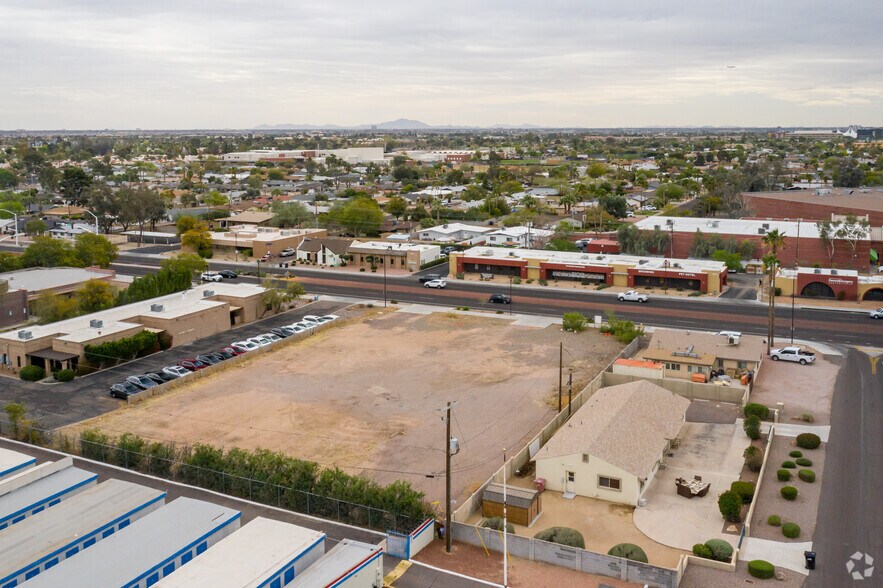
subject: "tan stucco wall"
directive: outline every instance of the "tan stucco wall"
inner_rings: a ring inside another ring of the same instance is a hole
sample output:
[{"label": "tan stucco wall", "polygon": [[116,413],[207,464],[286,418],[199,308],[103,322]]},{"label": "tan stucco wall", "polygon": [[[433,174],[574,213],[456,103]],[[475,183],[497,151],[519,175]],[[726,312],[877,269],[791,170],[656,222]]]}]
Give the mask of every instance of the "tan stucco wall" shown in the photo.
[{"label": "tan stucco wall", "polygon": [[161,313],[140,316],[137,320],[145,326],[164,330],[171,337],[173,346],[180,346],[211,335],[228,330],[231,326],[229,305],[221,305],[179,317],[163,317]]},{"label": "tan stucco wall", "polygon": [[710,270],[705,272],[708,276],[707,281],[707,292],[710,294],[715,294],[721,292],[721,286],[720,273]]},{"label": "tan stucco wall", "polygon": [[[67,353],[77,354],[83,357],[85,345],[96,345],[104,342],[117,340],[133,336],[144,330],[141,325],[136,325],[123,331],[118,331],[108,335],[98,336],[85,342],[74,342],[57,339],[53,340],[51,346],[54,350]],[[101,330],[96,329],[96,334]]]},{"label": "tan stucco wall", "polygon": [[790,296],[793,294],[796,282],[794,278],[779,276],[777,276],[775,282],[776,287],[781,288],[782,294],[784,296]]},{"label": "tan stucco wall", "polygon": [[622,287],[628,287],[628,269],[633,266],[630,265],[618,264],[612,264],[613,273],[612,271],[613,286]]},{"label": "tan stucco wall", "polygon": [[[569,489],[582,496],[635,506],[642,492],[640,483],[637,477],[594,456],[590,456],[588,464],[583,462],[582,453],[572,455],[536,460],[536,477],[546,479],[546,489],[565,492],[566,472],[571,471],[575,473],[575,478]],[[621,491],[598,487],[598,476],[617,478],[621,480]]]}]

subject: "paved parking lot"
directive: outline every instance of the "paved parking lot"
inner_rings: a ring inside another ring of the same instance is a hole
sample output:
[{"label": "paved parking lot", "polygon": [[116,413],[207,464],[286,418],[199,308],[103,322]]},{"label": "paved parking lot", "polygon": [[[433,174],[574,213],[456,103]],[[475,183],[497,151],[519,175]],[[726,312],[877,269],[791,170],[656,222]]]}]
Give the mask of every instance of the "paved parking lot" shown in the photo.
[{"label": "paved parking lot", "polygon": [[25,382],[9,378],[0,378],[0,406],[13,402],[22,402],[31,413],[44,427],[52,429],[68,425],[109,412],[119,407],[122,401],[110,398],[108,392],[110,385],[123,379],[127,376],[160,369],[165,366],[173,365],[179,360],[223,347],[234,341],[250,337],[266,332],[272,328],[297,321],[306,314],[327,314],[335,312],[347,304],[339,302],[318,301],[305,304],[282,314],[270,316],[194,342],[150,355],[88,376],[77,378],[71,382],[50,385]]}]

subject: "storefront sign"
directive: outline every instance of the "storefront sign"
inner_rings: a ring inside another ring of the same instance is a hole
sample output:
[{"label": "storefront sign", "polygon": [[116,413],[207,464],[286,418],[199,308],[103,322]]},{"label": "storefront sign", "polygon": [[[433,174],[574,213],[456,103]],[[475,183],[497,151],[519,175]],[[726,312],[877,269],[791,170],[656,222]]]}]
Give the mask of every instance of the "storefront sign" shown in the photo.
[{"label": "storefront sign", "polygon": [[553,279],[558,278],[574,278],[579,279],[600,280],[602,281],[607,280],[605,274],[570,271],[551,270],[551,276]]}]

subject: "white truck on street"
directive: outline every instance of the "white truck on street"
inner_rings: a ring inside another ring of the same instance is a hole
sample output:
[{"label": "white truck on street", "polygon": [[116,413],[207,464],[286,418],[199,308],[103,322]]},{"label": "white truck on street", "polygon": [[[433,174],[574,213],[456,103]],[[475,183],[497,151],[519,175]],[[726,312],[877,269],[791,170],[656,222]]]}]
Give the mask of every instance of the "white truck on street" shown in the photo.
[{"label": "white truck on street", "polygon": [[802,365],[813,363],[816,358],[814,352],[804,350],[798,347],[785,347],[778,349],[772,349],[770,352],[770,356],[773,361],[787,361],[796,362]]}]

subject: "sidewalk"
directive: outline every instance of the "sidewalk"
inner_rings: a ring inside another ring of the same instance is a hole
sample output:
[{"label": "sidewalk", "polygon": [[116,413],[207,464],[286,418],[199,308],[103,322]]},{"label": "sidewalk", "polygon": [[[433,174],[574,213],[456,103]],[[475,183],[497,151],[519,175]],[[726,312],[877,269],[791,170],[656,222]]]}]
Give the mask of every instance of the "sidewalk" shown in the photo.
[{"label": "sidewalk", "polygon": [[763,559],[779,567],[783,567],[802,574],[809,575],[805,567],[805,559],[802,552],[812,550],[813,542],[789,543],[746,537],[739,555],[740,560],[747,561],[758,559]]}]

